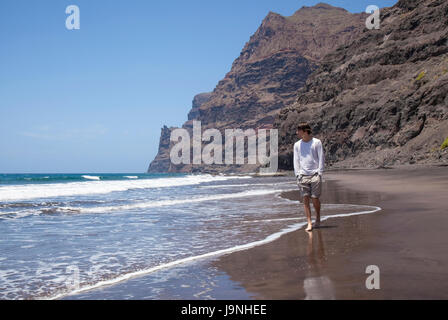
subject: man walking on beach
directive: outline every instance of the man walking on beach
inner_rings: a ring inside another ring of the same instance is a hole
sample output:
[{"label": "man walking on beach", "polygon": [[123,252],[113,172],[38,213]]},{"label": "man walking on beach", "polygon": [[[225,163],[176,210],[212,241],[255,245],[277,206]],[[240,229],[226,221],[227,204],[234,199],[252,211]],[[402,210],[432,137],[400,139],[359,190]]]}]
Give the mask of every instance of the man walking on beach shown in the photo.
[{"label": "man walking on beach", "polygon": [[314,227],[319,227],[320,223],[320,210],[321,204],[319,199],[321,195],[322,181],[322,176],[324,168],[324,153],[322,144],[319,139],[312,137],[312,131],[311,126],[307,123],[300,123],[296,132],[300,140],[294,144],[294,170],[298,185],[301,191],[303,202],[308,224],[306,231],[311,231],[313,228],[311,217],[310,198],[311,197],[316,214],[316,218]]}]

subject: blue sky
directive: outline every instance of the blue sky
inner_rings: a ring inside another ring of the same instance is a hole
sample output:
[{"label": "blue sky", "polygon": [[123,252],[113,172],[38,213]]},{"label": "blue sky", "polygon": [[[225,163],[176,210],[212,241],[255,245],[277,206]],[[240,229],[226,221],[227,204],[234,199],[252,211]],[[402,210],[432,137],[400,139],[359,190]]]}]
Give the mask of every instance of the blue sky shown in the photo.
[{"label": "blue sky", "polygon": [[[322,1],[264,0],[189,1],[97,0],[47,0],[43,1],[1,0],[0,5],[0,173],[121,172],[144,172],[157,152],[160,130],[163,125],[180,126],[186,119],[194,95],[212,90],[230,69],[232,63],[268,12],[272,11],[288,16],[303,6],[311,6]],[[330,4],[344,8],[352,12],[361,12],[371,3],[383,8],[395,4],[395,0],[370,1],[325,1]],[[73,4],[80,8],[81,30],[67,31],[65,7]]]}]

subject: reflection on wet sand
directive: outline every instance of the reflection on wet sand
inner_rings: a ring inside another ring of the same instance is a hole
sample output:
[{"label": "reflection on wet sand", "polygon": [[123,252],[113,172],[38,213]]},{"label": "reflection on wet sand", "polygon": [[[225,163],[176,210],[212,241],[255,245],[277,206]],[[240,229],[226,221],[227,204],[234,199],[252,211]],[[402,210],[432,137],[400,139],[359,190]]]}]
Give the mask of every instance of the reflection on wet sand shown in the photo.
[{"label": "reflection on wet sand", "polygon": [[[334,271],[330,265],[336,257],[344,255],[352,248],[358,246],[366,233],[371,229],[363,223],[360,216],[345,217],[325,221],[321,226],[308,233],[303,229],[284,235],[277,241],[245,251],[237,252],[221,257],[212,263],[217,269],[226,273],[232,281],[243,287],[254,299],[338,299],[336,287],[329,274]],[[328,179],[323,186],[322,217],[327,214],[324,204],[333,203],[345,203],[375,205],[380,202],[381,195],[376,192],[363,193],[348,189]],[[298,201],[300,196],[298,191],[285,192],[282,196],[291,200]],[[356,280],[364,290],[364,268],[360,271],[360,279]],[[302,205],[298,202],[300,217],[305,217],[301,209]],[[346,209],[342,212],[350,212],[351,209]]]},{"label": "reflection on wet sand", "polygon": [[[242,252],[224,256],[214,263],[218,269],[227,273],[233,281],[245,288],[254,298],[265,299],[448,299],[447,281],[448,241],[446,234],[448,219],[446,202],[448,186],[448,169],[437,167],[412,167],[406,168],[333,172],[326,177],[336,179],[324,181],[322,203],[340,203],[379,206],[383,209],[379,213],[331,219],[324,224],[327,228],[313,230],[312,238],[302,229],[285,235],[274,242]],[[373,264],[381,268],[381,290],[368,290],[365,285],[366,277],[366,267]],[[285,196],[296,202],[299,198],[298,191],[292,191]],[[327,222],[334,227],[328,228]]]},{"label": "reflection on wet sand", "polygon": [[331,299],[335,299],[333,286],[330,278],[322,273],[326,257],[325,252],[322,231],[319,229],[315,229],[314,232],[307,232],[308,236],[308,243],[307,252],[309,269],[307,273],[307,278],[304,279],[303,286],[306,295],[305,300],[324,299],[328,300]]}]

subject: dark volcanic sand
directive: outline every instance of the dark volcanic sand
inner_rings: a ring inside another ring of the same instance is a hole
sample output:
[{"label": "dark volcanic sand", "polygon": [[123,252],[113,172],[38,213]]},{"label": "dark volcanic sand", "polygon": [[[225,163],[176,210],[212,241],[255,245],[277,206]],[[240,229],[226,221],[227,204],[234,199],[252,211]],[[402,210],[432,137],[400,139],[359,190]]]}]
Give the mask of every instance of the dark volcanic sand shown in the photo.
[{"label": "dark volcanic sand", "polygon": [[[316,229],[310,234],[301,229],[287,234],[271,243],[204,261],[188,264],[129,280],[110,287],[105,287],[78,295],[69,296],[64,299],[152,299],[156,297],[163,299],[448,299],[448,207],[446,203],[448,196],[448,167],[415,168],[407,167],[399,169],[334,171],[325,174],[322,203],[331,203],[372,205],[381,207],[382,211],[369,214],[346,217],[332,218],[325,221],[322,228]],[[367,290],[365,284],[368,276],[365,272],[368,265],[377,265],[380,269],[380,290]],[[299,199],[299,191],[293,191],[282,194],[288,199]]]},{"label": "dark volcanic sand", "polygon": [[[448,167],[417,168],[386,169],[330,172],[326,174],[322,203],[348,203],[380,206],[384,210],[372,214],[330,219],[324,222],[324,228],[314,230],[311,236],[302,229],[285,235],[272,243],[224,256],[212,262],[213,266],[229,275],[231,279],[245,288],[252,297],[259,299],[441,299],[448,299]],[[365,272],[368,265],[377,265],[380,269],[380,290],[367,290],[365,284],[367,276]],[[297,191],[283,195],[291,199],[300,197]]]}]

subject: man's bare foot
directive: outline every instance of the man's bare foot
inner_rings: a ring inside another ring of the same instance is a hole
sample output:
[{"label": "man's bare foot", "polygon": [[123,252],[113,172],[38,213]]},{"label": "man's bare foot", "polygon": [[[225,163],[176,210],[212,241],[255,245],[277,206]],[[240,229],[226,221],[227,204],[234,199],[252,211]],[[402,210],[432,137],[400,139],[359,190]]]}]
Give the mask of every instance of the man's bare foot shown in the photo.
[{"label": "man's bare foot", "polygon": [[312,224],[308,224],[307,228],[304,230],[308,232],[312,231],[313,227]]},{"label": "man's bare foot", "polygon": [[313,226],[315,228],[319,228],[320,226],[320,221],[316,221]]}]

